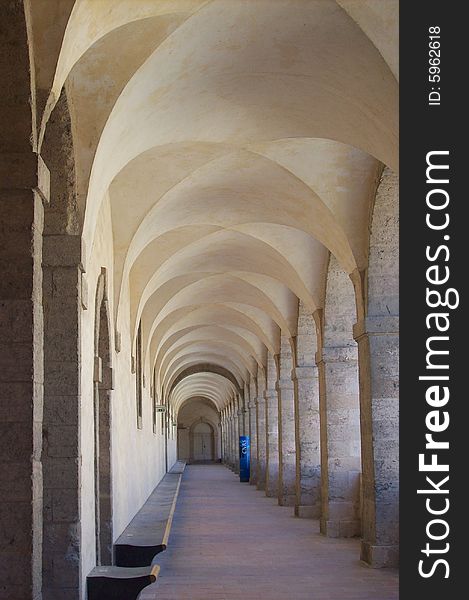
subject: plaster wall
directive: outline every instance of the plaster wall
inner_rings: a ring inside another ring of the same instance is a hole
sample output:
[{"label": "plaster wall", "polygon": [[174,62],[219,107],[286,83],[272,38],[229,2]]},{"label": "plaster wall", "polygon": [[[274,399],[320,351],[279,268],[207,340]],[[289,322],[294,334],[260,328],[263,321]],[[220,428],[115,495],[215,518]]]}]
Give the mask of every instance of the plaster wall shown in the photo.
[{"label": "plaster wall", "polygon": [[[165,473],[164,433],[159,415],[155,435],[152,425],[152,402],[150,396],[149,373],[145,371],[145,386],[143,390],[143,428],[137,429],[135,393],[135,374],[131,374],[131,346],[129,320],[129,293],[124,295],[125,305],[120,323],[121,343],[121,352],[115,352],[114,325],[111,319],[110,339],[114,384],[111,394],[111,433],[113,540],[117,538],[143,504]],[[109,202],[107,197],[100,213],[85,275],[87,291],[87,310],[83,310],[81,316],[82,345],[81,352],[82,358],[81,381],[82,396],[81,413],[81,440],[82,456],[81,479],[81,532],[83,553],[82,560],[82,578],[83,590],[87,575],[95,565],[94,448],[93,381],[94,359],[95,296],[97,283],[102,268],[106,268],[107,288],[110,314],[114,315],[113,298],[113,244],[111,214]],[[168,469],[176,461],[176,441],[170,438],[168,445]]]}]

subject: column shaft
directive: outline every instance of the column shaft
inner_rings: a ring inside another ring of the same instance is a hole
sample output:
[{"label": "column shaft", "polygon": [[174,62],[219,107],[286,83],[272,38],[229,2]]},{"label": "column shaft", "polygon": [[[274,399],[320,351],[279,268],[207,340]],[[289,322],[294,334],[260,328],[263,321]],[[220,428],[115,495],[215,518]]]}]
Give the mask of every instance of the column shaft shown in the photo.
[{"label": "column shaft", "polygon": [[295,516],[319,519],[321,510],[321,468],[320,443],[319,387],[318,368],[314,366],[303,366],[295,368],[294,373],[298,399],[298,418],[297,473],[299,480],[295,508]]},{"label": "column shaft", "polygon": [[362,448],[363,477],[362,482],[363,505],[362,514],[363,526],[361,556],[362,560],[374,567],[398,566],[399,502],[399,365],[398,361],[399,351],[398,317],[375,317],[369,318],[354,327],[354,336],[358,343],[359,361]]},{"label": "column shaft", "polygon": [[[78,594],[80,583],[80,464],[81,448],[79,431],[81,382],[80,377],[80,357],[81,265],[81,236],[49,235],[44,237],[43,278],[44,318],[44,417],[43,428],[44,443],[43,456],[44,490],[43,566],[43,600],[52,600],[62,593],[65,588],[71,595],[73,587]],[[74,551],[66,560],[65,555],[72,547]],[[64,569],[69,574],[64,578]]]},{"label": "column shaft", "polygon": [[234,454],[234,467],[235,473],[239,474],[239,441],[240,423],[239,406],[238,401],[235,401],[234,406],[234,438],[233,442],[234,442],[233,446]]},{"label": "column shaft", "polygon": [[265,392],[266,414],[266,445],[267,449],[266,476],[265,491],[267,496],[272,497],[278,497],[279,475],[279,451],[278,440],[279,436],[278,423],[278,395],[276,389],[267,389]]},{"label": "column shaft", "polygon": [[2,596],[6,598],[31,598],[35,600],[41,598],[42,576],[43,477],[41,460],[42,444],[43,396],[43,354],[42,263],[43,199],[49,193],[45,188],[47,171],[40,158],[38,175],[38,157],[32,153],[23,155],[3,156],[0,172],[0,263],[2,274],[0,281],[0,490],[0,561],[2,574]]},{"label": "column shaft", "polygon": [[243,400],[240,399],[238,403],[238,431],[239,435],[246,435],[246,413]]},{"label": "column shaft", "polygon": [[295,428],[295,398],[294,385],[291,379],[281,378],[278,383],[278,421],[279,439],[278,443],[279,455],[279,473],[278,496],[279,504],[285,506],[294,506],[296,501],[296,451]]},{"label": "column shaft", "polygon": [[257,484],[257,415],[257,408],[255,403],[252,399],[248,404],[249,412],[249,426],[250,448],[250,483],[253,485]]},{"label": "column shaft", "polygon": [[357,365],[357,348],[345,347],[323,348],[321,366],[323,370],[322,384],[326,387],[321,395],[321,418],[325,436],[323,440],[324,446],[322,454],[322,503],[321,532],[331,537],[351,537],[360,535],[360,431]]},{"label": "column shaft", "polygon": [[235,422],[237,420],[231,411],[230,420],[230,465],[232,470],[235,471],[236,467],[235,441]]},{"label": "column shaft", "polygon": [[261,490],[265,490],[267,457],[267,448],[266,444],[267,440],[266,419],[266,402],[263,396],[258,396],[256,403],[257,425],[257,489]]},{"label": "column shaft", "polygon": [[225,457],[226,440],[225,439],[225,425],[224,416],[222,413],[220,424],[221,422],[221,459],[223,464],[227,463],[226,462]]}]

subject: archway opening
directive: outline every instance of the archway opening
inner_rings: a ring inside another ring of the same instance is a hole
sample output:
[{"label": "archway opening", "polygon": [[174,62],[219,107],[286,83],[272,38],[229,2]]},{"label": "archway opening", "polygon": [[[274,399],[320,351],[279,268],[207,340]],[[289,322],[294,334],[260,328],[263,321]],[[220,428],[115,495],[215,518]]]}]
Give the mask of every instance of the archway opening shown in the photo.
[{"label": "archway opening", "polygon": [[192,430],[192,462],[211,462],[214,458],[214,433],[213,428],[208,422],[201,421],[195,425]]},{"label": "archway opening", "polygon": [[218,430],[220,419],[220,414],[211,400],[203,397],[196,397],[190,399],[183,404],[178,413],[177,422],[177,429],[178,437],[177,441],[178,459],[190,462],[214,462],[221,459],[221,440]]}]

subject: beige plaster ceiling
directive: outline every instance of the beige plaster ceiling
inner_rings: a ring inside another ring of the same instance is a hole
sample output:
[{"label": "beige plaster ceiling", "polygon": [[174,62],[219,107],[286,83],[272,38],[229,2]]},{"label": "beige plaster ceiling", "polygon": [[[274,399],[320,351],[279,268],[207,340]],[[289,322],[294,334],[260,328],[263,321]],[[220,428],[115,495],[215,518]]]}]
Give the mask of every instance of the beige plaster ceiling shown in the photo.
[{"label": "beige plaster ceiling", "polygon": [[[157,393],[161,396],[187,367],[210,362],[231,371],[242,389],[280,348],[280,335],[295,336],[300,299],[310,313],[323,306],[324,281],[330,252],[348,275],[366,269],[371,206],[383,163],[397,171],[398,83],[397,44],[398,0],[77,0],[70,13],[53,77],[42,55],[44,79],[52,81],[41,129],[65,85],[73,122],[79,196],[87,254],[92,256],[100,212],[108,199],[111,207],[114,260],[114,315],[116,330],[130,330],[133,346],[138,325],[142,321],[145,365],[156,370]],[[201,372],[181,380],[170,393],[176,410],[188,397],[205,396],[222,408],[236,393],[233,383],[217,373]]]}]

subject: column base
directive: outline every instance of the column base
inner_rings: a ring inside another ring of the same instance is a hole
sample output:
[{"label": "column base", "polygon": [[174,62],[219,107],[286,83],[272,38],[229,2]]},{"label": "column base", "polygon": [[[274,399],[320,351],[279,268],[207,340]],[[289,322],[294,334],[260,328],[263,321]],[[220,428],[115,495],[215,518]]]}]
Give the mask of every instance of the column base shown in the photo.
[{"label": "column base", "polygon": [[262,491],[266,490],[265,489],[265,481],[257,481],[257,490]]},{"label": "column base", "polygon": [[318,519],[320,516],[320,507],[312,505],[301,505],[295,504],[294,513],[295,517],[301,518]]},{"label": "column base", "polygon": [[369,542],[362,540],[361,545],[361,550],[360,559],[370,567],[373,568],[379,568],[398,567],[399,563],[399,545],[374,545]]},{"label": "column base", "polygon": [[320,532],[327,537],[336,538],[344,538],[359,537],[361,534],[360,520],[339,520],[335,521],[322,519],[320,521]]},{"label": "column base", "polygon": [[278,502],[279,506],[290,506],[294,507],[296,502],[296,495],[288,495],[286,496],[282,496],[278,498]]},{"label": "column base", "polygon": [[257,479],[254,475],[254,477],[250,477],[250,479],[249,483],[252,485],[257,485]]}]

